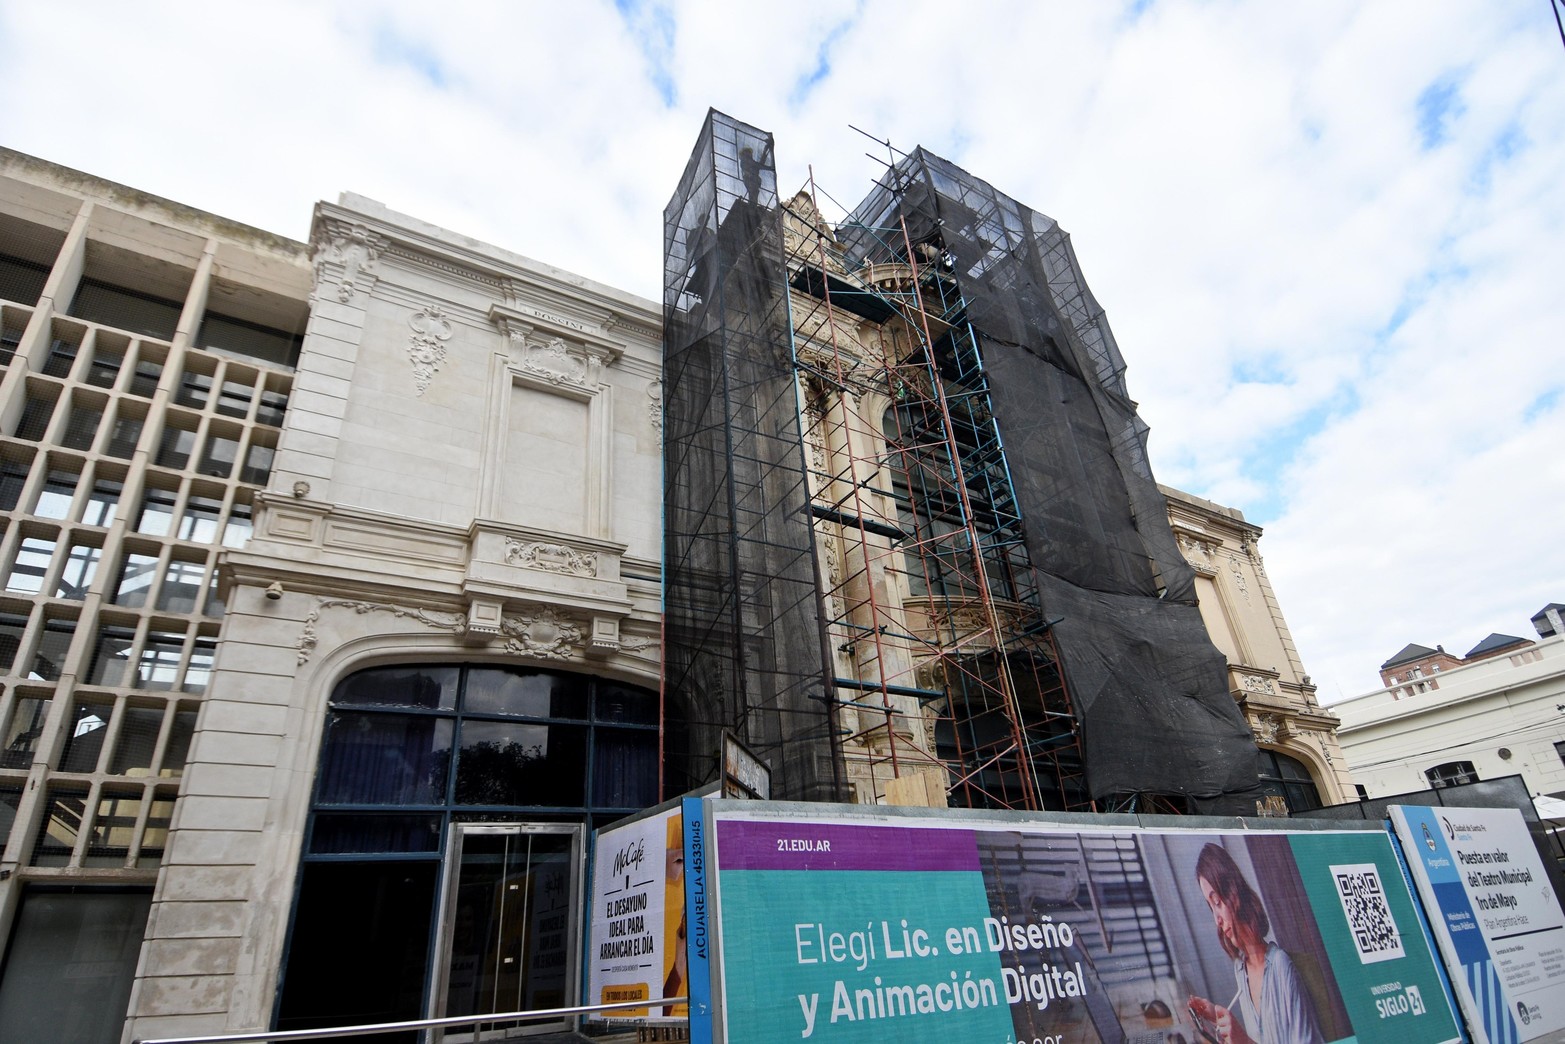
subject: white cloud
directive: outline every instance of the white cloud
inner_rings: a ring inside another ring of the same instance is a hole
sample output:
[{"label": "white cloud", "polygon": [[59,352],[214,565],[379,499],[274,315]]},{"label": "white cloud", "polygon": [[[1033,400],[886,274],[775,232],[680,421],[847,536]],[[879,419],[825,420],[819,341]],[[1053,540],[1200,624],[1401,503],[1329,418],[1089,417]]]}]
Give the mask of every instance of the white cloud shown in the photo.
[{"label": "white cloud", "polygon": [[[301,239],[314,201],[350,189],[444,226],[654,298],[659,295],[662,211],[709,105],[776,133],[780,188],[790,191],[810,176],[845,206],[866,193],[884,150],[847,126],[938,152],[1063,223],[1116,332],[1152,434],[1152,458],[1160,479],[1238,507],[1269,529],[1262,547],[1306,664],[1331,699],[1375,686],[1377,664],[1410,640],[1463,651],[1492,630],[1523,634],[1532,611],[1565,595],[1565,555],[1552,525],[1565,498],[1565,366],[1560,361],[1565,253],[1565,102],[1557,88],[1565,59],[1549,12],[1532,0],[1480,4],[1243,2],[1061,5],[870,0],[853,9],[821,0],[765,10],[708,2],[593,4],[276,2],[244,9],[204,3],[0,4],[0,108],[6,145]],[[1433,83],[1454,88],[1438,147],[1422,149],[1418,100]]]}]

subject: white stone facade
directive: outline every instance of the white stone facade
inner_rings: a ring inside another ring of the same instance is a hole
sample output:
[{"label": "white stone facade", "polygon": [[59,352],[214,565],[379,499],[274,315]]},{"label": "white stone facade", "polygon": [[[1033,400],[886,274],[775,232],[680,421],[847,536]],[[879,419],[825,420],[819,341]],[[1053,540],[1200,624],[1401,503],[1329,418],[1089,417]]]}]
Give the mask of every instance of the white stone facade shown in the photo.
[{"label": "white stone facade", "polygon": [[1415,693],[1404,684],[1359,695],[1331,706],[1343,721],[1338,734],[1355,780],[1372,799],[1428,789],[1433,784],[1429,773],[1443,766],[1468,765],[1477,780],[1520,774],[1532,796],[1565,796],[1565,636],[1555,635],[1516,651],[1439,672],[1436,687]]}]

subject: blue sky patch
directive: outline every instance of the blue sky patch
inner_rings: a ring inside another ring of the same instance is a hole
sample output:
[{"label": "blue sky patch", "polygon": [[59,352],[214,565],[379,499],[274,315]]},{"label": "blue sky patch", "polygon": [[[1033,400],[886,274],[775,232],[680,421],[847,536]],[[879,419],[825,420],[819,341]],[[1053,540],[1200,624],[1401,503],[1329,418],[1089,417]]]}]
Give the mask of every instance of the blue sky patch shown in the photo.
[{"label": "blue sky patch", "polygon": [[816,51],[815,64],[808,73],[796,80],[789,94],[789,106],[796,109],[806,100],[810,94],[832,71],[831,54],[833,48],[857,23],[862,14],[863,6],[862,1],[855,5],[852,15],[832,27],[826,34]]},{"label": "blue sky patch", "polygon": [[643,0],[614,0],[614,5],[647,63],[647,74],[665,107],[671,108],[676,104],[677,96],[672,70],[676,24],[671,8],[665,4]]},{"label": "blue sky patch", "polygon": [[1552,412],[1559,404],[1561,397],[1561,390],[1558,386],[1538,395],[1525,409],[1523,415],[1523,422],[1530,424],[1546,413]]},{"label": "blue sky patch", "polygon": [[382,64],[406,67],[416,72],[431,85],[438,89],[444,89],[449,84],[449,75],[434,51],[422,43],[404,36],[390,22],[382,22],[376,27],[373,44],[375,59]]},{"label": "blue sky patch", "polygon": [[1437,147],[1449,139],[1452,123],[1465,112],[1465,105],[1461,98],[1459,85],[1453,77],[1444,77],[1427,86],[1416,101],[1417,125],[1422,147],[1427,151]]}]

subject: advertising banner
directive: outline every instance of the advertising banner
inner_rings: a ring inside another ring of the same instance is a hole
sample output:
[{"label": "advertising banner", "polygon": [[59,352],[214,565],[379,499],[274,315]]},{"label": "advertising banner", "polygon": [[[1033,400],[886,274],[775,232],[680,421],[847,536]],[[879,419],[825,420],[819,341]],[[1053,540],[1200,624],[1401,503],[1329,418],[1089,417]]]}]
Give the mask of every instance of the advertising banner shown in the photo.
[{"label": "advertising banner", "polygon": [[[635,820],[599,831],[594,838],[594,870],[588,954],[589,1003],[614,1003],[685,995],[686,987],[684,835],[682,810],[678,805]],[[608,1021],[630,1019],[645,1022],[684,1020],[687,1006],[681,1005],[622,1009],[597,1016]]]},{"label": "advertising banner", "polygon": [[932,816],[806,816],[793,807],[722,802],[708,807],[708,856],[713,888],[715,1024],[717,1040],[857,1042],[924,1039],[1000,1044],[1263,1042],[1269,1044],[1451,1042],[1461,1036],[1388,836],[1380,831],[1249,831],[1094,829]]},{"label": "advertising banner", "polygon": [[1520,812],[1514,809],[1394,806],[1389,811],[1410,870],[1422,898],[1467,1021],[1480,1044],[1515,1044],[1565,1028],[1565,917]]}]

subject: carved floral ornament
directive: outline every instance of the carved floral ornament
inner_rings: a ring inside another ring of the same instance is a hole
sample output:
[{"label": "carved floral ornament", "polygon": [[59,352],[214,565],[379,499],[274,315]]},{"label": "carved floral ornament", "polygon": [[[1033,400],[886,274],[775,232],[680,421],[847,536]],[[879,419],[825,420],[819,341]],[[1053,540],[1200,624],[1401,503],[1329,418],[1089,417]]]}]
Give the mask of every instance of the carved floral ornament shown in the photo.
[{"label": "carved floral ornament", "polygon": [[1258,715],[1252,726],[1252,730],[1258,742],[1269,745],[1274,745],[1285,741],[1289,738],[1290,730],[1286,719],[1281,715],[1268,713]]},{"label": "carved floral ornament", "polygon": [[[544,606],[526,610],[503,618],[498,631],[506,638],[504,649],[507,653],[538,659],[560,661],[582,658],[585,652],[587,624],[553,607]],[[384,613],[398,619],[414,621],[432,629],[470,637],[466,614],[383,603],[373,603],[344,599],[320,599],[304,620],[300,635],[295,642],[298,665],[308,664],[319,642],[317,626],[324,610],[347,609],[358,615]],[[656,650],[656,639],[642,636],[623,636],[618,643],[622,652],[638,654]]]},{"label": "carved floral ornament", "polygon": [[380,256],[390,243],[384,238],[369,230],[366,226],[333,219],[324,222],[313,243],[316,282],[318,287],[328,282],[332,268],[338,269],[336,298],[341,302],[350,303],[359,289],[367,290],[373,287]]},{"label": "carved floral ornament", "polygon": [[412,331],[407,350],[412,367],[418,395],[422,396],[428,388],[434,374],[447,357],[445,342],[454,334],[454,328],[443,309],[435,304],[430,304],[416,312],[409,318],[409,326]]},{"label": "carved floral ornament", "polygon": [[506,543],[506,563],[528,568],[563,574],[593,577],[597,576],[598,558],[596,553],[582,551],[564,544],[541,542],[528,542],[507,536]]},{"label": "carved floral ornament", "polygon": [[648,410],[654,432],[661,436],[663,429],[663,385],[661,381],[655,380],[648,385],[647,392],[649,399]]}]

